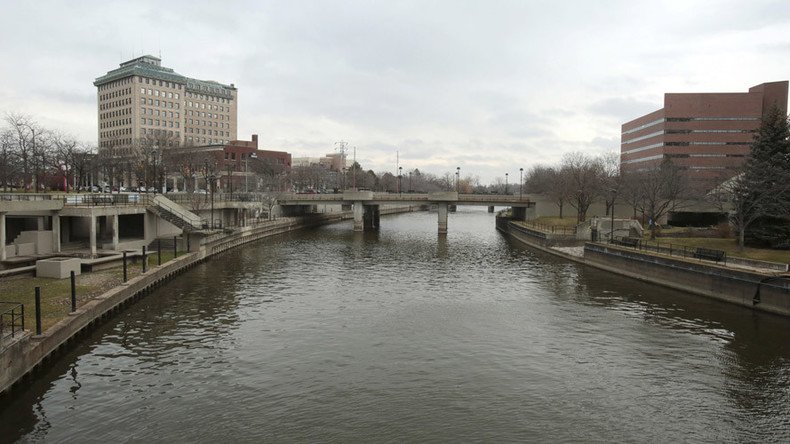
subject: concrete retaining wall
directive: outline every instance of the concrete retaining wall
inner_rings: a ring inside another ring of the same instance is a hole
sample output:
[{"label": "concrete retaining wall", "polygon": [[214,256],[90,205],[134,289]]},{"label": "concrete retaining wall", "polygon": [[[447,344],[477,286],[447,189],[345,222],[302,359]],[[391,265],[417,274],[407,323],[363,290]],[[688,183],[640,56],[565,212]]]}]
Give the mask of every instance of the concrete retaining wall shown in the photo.
[{"label": "concrete retaining wall", "polygon": [[691,259],[675,258],[657,256],[622,247],[591,243],[585,244],[584,257],[573,256],[552,248],[549,242],[539,236],[535,236],[503,218],[497,225],[498,229],[515,239],[533,248],[580,263],[643,281],[664,286],[762,311],[783,315],[790,316],[790,283],[786,280],[776,280],[774,274],[752,272],[732,269]]},{"label": "concrete retaining wall", "polygon": [[[586,264],[641,280],[768,312],[790,316],[790,283],[786,281],[761,282],[770,278],[771,275],[733,269],[697,261],[651,255],[621,247],[598,244],[586,244],[584,258]],[[755,300],[759,286],[759,299]]]}]

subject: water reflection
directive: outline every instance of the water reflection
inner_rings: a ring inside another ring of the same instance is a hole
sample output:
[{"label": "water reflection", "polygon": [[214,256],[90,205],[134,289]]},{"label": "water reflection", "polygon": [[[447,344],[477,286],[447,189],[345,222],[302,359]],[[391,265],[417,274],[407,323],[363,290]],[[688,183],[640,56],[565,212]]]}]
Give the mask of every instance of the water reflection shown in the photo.
[{"label": "water reflection", "polygon": [[131,440],[198,441],[221,440],[316,441],[521,441],[526,437],[542,441],[735,441],[775,441],[790,437],[788,320],[649,285],[578,265],[520,246],[495,232],[491,214],[463,210],[451,215],[449,234],[437,237],[435,214],[412,214],[383,218],[379,233],[356,233],[345,223],[259,242],[225,254],[198,267],[138,303],[92,333],[28,386],[15,391],[9,403],[0,406],[0,436],[53,440]]}]

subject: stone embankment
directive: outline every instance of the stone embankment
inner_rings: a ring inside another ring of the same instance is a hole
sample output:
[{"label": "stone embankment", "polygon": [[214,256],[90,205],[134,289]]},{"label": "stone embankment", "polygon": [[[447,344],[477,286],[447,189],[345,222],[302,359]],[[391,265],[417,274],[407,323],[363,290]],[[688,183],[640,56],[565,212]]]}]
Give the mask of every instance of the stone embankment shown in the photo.
[{"label": "stone embankment", "polygon": [[692,258],[672,256],[661,252],[646,252],[605,243],[581,242],[577,245],[559,244],[544,233],[538,233],[520,226],[505,218],[497,218],[497,229],[515,239],[533,248],[580,263],[640,280],[739,305],[761,311],[790,316],[790,275],[776,264],[762,264],[758,261],[740,261],[732,266]]},{"label": "stone embankment", "polygon": [[[2,344],[0,351],[0,393],[5,392],[22,378],[44,362],[49,357],[80,334],[111,315],[126,305],[147,294],[162,284],[214,255],[242,245],[272,236],[311,227],[333,223],[353,218],[350,212],[329,214],[318,214],[297,218],[287,218],[235,229],[231,232],[222,232],[209,235],[194,241],[192,250],[160,266],[154,266],[146,273],[133,278],[121,285],[82,305],[73,313],[39,335],[34,335],[27,331],[18,335],[11,343]],[[404,207],[402,208],[387,208],[382,214],[416,211],[418,207]],[[28,308],[28,313],[32,320],[33,310]]]}]

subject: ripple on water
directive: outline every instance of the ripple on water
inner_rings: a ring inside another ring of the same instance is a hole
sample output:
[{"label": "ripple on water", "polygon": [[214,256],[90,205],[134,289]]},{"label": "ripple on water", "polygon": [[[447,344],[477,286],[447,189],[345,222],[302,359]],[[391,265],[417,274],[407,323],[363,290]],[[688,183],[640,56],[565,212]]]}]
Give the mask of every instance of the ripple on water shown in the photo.
[{"label": "ripple on water", "polygon": [[352,233],[348,222],[252,244],[198,266],[127,309],[53,364],[52,369],[0,412],[0,435],[51,441],[403,441],[787,441],[790,437],[790,356],[787,321],[644,284],[571,263],[511,243],[493,229],[493,218],[483,211],[461,211],[450,216],[450,234],[437,238],[435,213],[418,213],[383,218],[380,233]]}]

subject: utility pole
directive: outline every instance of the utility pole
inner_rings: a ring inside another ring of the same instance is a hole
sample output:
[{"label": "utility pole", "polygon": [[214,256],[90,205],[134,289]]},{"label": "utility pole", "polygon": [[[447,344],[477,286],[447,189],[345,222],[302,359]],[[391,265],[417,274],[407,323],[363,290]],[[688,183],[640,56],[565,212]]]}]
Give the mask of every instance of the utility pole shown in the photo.
[{"label": "utility pole", "polygon": [[356,146],[354,146],[353,149],[353,160],[352,169],[353,167],[352,176],[352,187],[353,191],[357,191],[356,182]]}]

